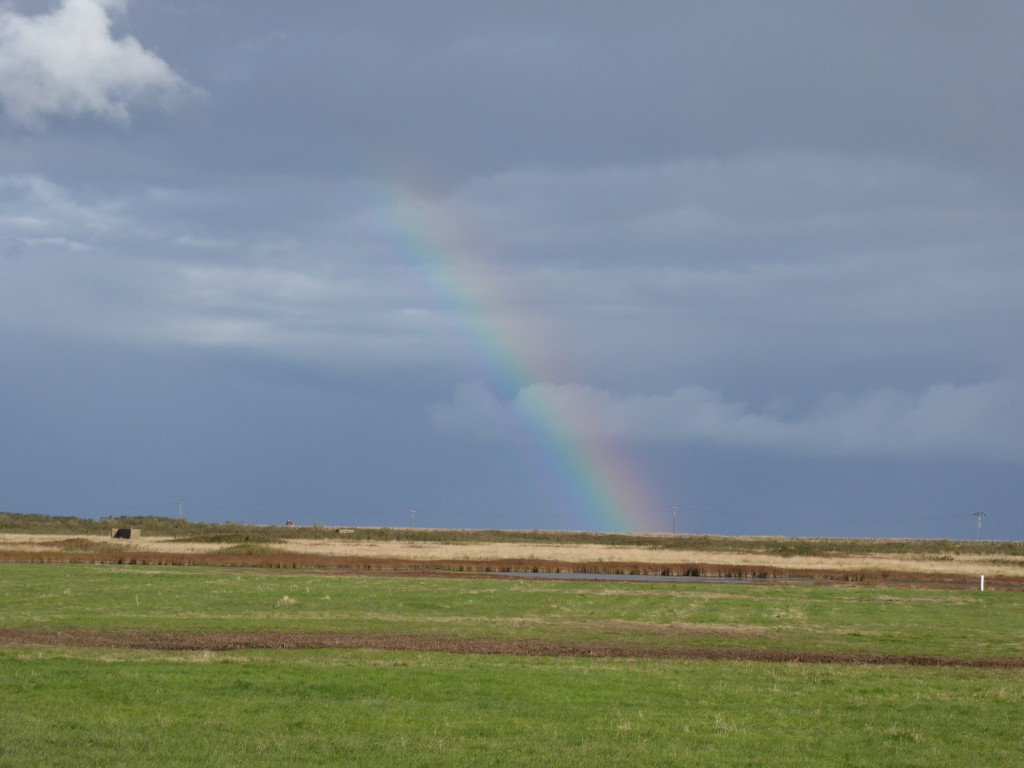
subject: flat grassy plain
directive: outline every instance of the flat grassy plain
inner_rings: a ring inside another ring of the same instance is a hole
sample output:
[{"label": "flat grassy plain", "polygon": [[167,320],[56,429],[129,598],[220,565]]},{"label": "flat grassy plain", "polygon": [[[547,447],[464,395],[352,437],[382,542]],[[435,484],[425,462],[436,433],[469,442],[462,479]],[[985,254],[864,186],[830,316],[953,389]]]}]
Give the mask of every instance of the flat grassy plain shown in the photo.
[{"label": "flat grassy plain", "polygon": [[[188,766],[433,765],[944,766],[1018,766],[1024,733],[1024,593],[878,587],[546,581],[507,579],[358,576],[319,572],[192,567],[0,564],[0,766],[79,765]],[[391,638],[554,644],[569,653],[534,656],[324,647],[312,649],[271,647],[299,633],[304,639],[356,637],[370,645]],[[868,663],[802,663],[657,657],[695,649],[861,655]],[[133,644],[140,638],[162,642],[162,634],[195,638],[197,650],[155,650]],[[215,633],[231,633],[249,647],[221,651],[202,647]],[[73,641],[73,632],[91,633],[99,648]],[[921,660],[944,660],[952,666],[919,666]]]},{"label": "flat grassy plain", "polygon": [[10,628],[222,632],[364,633],[486,639],[567,642],[633,650],[705,647],[832,653],[856,652],[971,659],[1024,659],[1024,592],[833,586],[568,581],[495,578],[463,578],[336,575],[332,573],[223,568],[0,564],[0,626]]},{"label": "flat grassy plain", "polygon": [[509,657],[373,651],[258,651],[175,653],[46,649],[0,649],[0,700],[4,714],[0,728],[0,764],[5,766],[90,765],[175,766],[708,766],[963,766],[1020,766],[1022,690],[1019,672],[827,665]]}]

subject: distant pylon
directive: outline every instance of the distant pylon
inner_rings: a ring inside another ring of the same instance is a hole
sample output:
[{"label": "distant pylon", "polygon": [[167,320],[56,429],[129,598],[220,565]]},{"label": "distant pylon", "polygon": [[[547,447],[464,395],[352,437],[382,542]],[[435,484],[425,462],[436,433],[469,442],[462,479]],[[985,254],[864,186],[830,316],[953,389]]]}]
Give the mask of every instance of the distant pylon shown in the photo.
[{"label": "distant pylon", "polygon": [[980,539],[981,533],[982,521],[986,513],[982,511],[977,512],[971,514],[973,516],[977,518],[977,538]]}]

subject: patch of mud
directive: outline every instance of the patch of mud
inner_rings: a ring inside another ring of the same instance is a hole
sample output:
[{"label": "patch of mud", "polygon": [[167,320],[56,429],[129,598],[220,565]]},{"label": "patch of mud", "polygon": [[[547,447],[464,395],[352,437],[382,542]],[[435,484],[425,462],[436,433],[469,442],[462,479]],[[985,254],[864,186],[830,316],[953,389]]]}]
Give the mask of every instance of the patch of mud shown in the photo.
[{"label": "patch of mud", "polygon": [[828,664],[889,665],[1024,669],[1024,659],[980,659],[902,655],[861,652],[832,653],[742,648],[712,648],[690,647],[656,648],[639,646],[529,640],[508,640],[443,636],[359,633],[257,632],[214,631],[210,632],[156,632],[140,630],[107,631],[78,628],[55,630],[32,628],[0,628],[0,646],[27,646],[31,645],[204,652],[252,649],[363,649],[543,657],[637,658],[695,660],[722,660]]}]

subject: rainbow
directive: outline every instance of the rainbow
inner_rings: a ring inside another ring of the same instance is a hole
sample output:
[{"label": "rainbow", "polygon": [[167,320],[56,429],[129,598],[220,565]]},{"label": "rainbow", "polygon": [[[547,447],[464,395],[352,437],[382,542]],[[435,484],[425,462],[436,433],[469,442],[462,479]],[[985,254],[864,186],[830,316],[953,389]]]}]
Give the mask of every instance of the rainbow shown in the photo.
[{"label": "rainbow", "polygon": [[[431,298],[445,313],[458,317],[464,363],[475,379],[502,393],[518,393],[531,384],[564,382],[572,379],[558,372],[555,351],[546,340],[545,329],[522,317],[510,304],[503,277],[490,270],[488,262],[480,255],[487,251],[468,242],[464,227],[460,229],[442,207],[416,196],[403,187],[389,187],[382,202],[391,219],[390,228],[404,254],[414,259]],[[558,408],[548,397],[527,398],[526,406],[519,409],[517,440],[547,492],[560,509],[559,527],[616,532],[649,532],[665,530],[665,507],[649,492],[649,484],[627,454],[612,442],[582,428],[579,415]]]}]

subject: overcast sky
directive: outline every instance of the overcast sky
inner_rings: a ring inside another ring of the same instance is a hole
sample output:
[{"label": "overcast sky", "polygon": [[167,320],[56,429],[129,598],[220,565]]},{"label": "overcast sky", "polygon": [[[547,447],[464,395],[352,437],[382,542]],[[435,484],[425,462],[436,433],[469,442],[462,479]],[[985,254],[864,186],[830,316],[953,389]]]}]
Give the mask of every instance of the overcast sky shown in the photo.
[{"label": "overcast sky", "polygon": [[190,519],[368,525],[669,531],[675,509],[679,532],[974,538],[983,511],[983,537],[1024,539],[1024,195],[1023,4],[1016,2],[515,2],[273,2],[259,0],[0,0],[0,510],[86,516],[185,512]]}]

